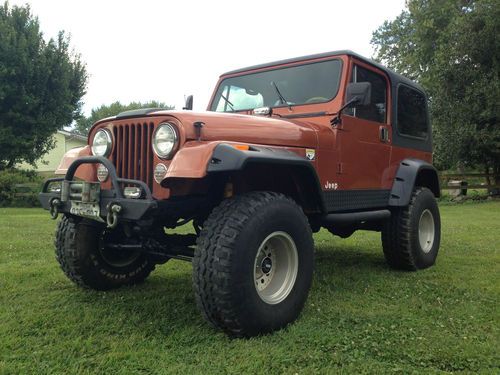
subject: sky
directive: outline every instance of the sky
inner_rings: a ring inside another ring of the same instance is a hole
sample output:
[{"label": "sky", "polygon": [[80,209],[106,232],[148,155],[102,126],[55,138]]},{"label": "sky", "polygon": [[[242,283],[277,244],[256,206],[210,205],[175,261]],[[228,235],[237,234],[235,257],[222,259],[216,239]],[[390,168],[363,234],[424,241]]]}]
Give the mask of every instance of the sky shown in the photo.
[{"label": "sky", "polygon": [[99,0],[9,0],[10,5],[29,4],[34,15],[38,16],[45,39],[56,37],[58,31],[63,30],[71,36],[71,45],[86,64],[89,75],[87,93],[84,98],[84,114],[89,115],[92,108],[118,101],[123,102],[157,100],[181,109],[186,95],[194,94],[194,110],[205,110],[219,76],[229,70],[282,59],[348,48],[369,58],[374,54],[370,41],[372,32],[386,20],[393,20],[404,8],[405,0],[356,0],[260,1],[229,1],[215,0],[207,1]]}]

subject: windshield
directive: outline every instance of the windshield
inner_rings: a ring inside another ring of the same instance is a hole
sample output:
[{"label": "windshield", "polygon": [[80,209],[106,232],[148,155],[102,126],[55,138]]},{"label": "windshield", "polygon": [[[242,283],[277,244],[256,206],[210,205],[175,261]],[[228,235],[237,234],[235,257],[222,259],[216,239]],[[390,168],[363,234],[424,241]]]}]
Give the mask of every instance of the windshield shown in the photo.
[{"label": "windshield", "polygon": [[336,96],[340,82],[341,60],[330,60],[321,62],[272,70],[224,79],[219,86],[211,106],[211,111],[224,112],[231,112],[245,110],[250,110],[260,107],[272,107],[320,103],[330,101]]}]

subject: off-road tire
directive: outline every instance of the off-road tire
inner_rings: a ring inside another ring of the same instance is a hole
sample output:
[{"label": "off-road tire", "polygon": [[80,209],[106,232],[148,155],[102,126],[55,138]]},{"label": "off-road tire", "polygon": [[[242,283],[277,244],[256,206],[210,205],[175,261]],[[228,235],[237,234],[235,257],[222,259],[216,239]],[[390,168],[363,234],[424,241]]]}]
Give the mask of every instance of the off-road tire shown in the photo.
[{"label": "off-road tire", "polygon": [[[304,305],[311,285],[314,260],[314,245],[311,230],[307,218],[300,207],[291,199],[281,194],[270,192],[252,192],[225,200],[213,211],[205,222],[197,242],[193,264],[193,282],[197,304],[205,318],[215,327],[234,337],[249,337],[278,330],[297,319]],[[255,285],[254,270],[257,251],[263,240],[277,231],[284,232],[292,238],[296,246],[298,263],[295,282],[289,293],[281,302],[272,304],[266,303],[259,295]]]},{"label": "off-road tire", "polygon": [[[393,268],[412,271],[428,268],[434,264],[439,251],[441,226],[439,210],[434,195],[429,189],[422,187],[417,187],[413,192],[408,206],[392,210],[391,218],[385,223],[381,235],[384,255],[388,264]],[[434,226],[434,238],[432,244],[427,251],[424,251],[419,240],[419,225],[422,215],[425,210],[432,214]]]},{"label": "off-road tire", "polygon": [[99,249],[99,239],[103,232],[103,227],[96,223],[86,220],[74,221],[65,216],[57,224],[55,239],[55,248],[56,258],[66,276],[78,286],[98,290],[108,290],[127,285],[133,285],[143,282],[154,269],[154,263],[150,262],[145,255],[141,254],[129,264],[119,267],[111,265],[104,259]]}]

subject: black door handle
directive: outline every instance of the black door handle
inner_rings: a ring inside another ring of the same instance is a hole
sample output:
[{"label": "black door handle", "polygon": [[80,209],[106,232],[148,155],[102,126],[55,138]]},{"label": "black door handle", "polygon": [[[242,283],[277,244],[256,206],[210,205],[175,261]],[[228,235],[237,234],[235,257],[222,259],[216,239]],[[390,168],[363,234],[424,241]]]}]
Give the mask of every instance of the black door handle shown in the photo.
[{"label": "black door handle", "polygon": [[380,126],[379,129],[379,136],[381,141],[384,142],[388,142],[389,140],[389,133],[388,129],[384,126]]}]

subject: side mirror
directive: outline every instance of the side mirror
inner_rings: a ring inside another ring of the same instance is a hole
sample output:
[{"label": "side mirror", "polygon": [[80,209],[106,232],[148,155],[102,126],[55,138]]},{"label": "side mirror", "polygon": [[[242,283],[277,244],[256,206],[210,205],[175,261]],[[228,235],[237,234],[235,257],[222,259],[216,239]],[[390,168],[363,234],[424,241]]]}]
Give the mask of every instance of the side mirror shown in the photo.
[{"label": "side mirror", "polygon": [[345,102],[352,106],[365,106],[371,103],[371,82],[356,82],[354,83],[349,83],[346,90],[346,97]]},{"label": "side mirror", "polygon": [[350,107],[363,106],[369,105],[371,102],[371,82],[356,82],[354,83],[349,83],[346,89],[346,93],[345,104],[340,108],[338,112],[330,122],[333,127],[341,124],[341,119],[342,111],[346,108]]},{"label": "side mirror", "polygon": [[184,105],[183,110],[192,110],[193,108],[193,95],[190,95],[186,97],[185,102],[185,107]]}]

